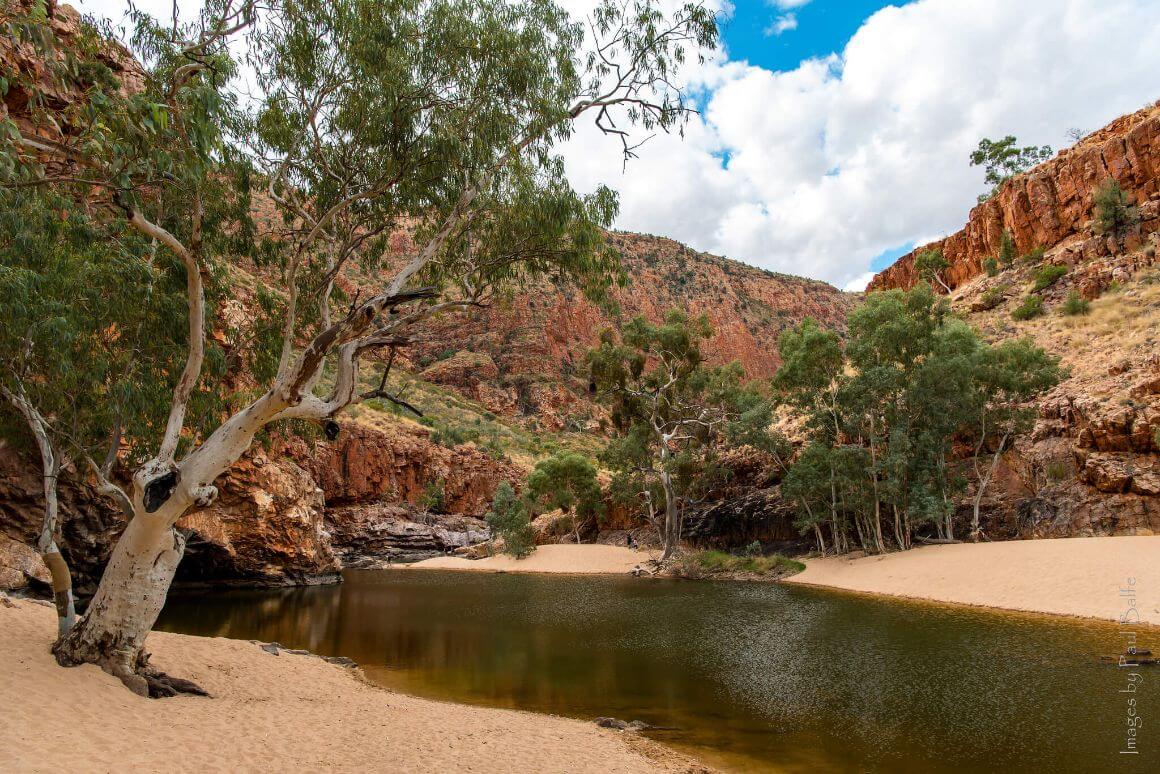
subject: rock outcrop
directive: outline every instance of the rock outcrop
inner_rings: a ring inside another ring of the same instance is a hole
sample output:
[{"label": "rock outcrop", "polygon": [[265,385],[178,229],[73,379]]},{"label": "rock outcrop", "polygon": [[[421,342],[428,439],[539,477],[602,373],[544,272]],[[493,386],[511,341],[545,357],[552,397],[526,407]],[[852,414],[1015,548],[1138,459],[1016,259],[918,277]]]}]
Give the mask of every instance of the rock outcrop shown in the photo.
[{"label": "rock outcrop", "polygon": [[922,246],[874,277],[867,290],[911,287],[919,280],[913,262],[918,253],[938,246],[949,264],[943,278],[954,289],[982,272],[985,259],[997,255],[1004,229],[1011,233],[1021,254],[1037,248],[1049,249],[1073,237],[1086,243],[1082,253],[1088,258],[1110,254],[1106,239],[1085,240],[1093,208],[1093,194],[1110,176],[1141,206],[1140,235],[1160,230],[1160,205],[1149,203],[1160,196],[1160,102],[1116,120],[1046,162],[1006,182],[994,196],[973,208],[964,229],[938,242]]}]

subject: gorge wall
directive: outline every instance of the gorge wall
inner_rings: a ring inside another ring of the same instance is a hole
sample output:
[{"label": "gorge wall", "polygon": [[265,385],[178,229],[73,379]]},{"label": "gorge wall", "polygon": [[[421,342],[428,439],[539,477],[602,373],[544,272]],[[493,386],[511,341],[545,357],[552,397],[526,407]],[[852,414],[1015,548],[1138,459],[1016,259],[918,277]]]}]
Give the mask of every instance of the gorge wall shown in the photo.
[{"label": "gorge wall", "polygon": [[[1011,232],[1020,254],[1039,248],[1050,249],[1069,239],[1085,236],[1092,214],[1094,192],[1111,176],[1140,205],[1160,199],[1160,103],[1121,117],[1046,162],[1004,183],[997,194],[972,209],[965,228],[935,243],[923,245],[874,277],[867,290],[909,288],[919,280],[913,261],[921,251],[940,247],[950,266],[943,272],[946,283],[953,288],[982,273],[984,259],[998,255],[1003,230]],[[1160,229],[1160,206],[1145,206],[1140,231],[1145,234]],[[1088,247],[1088,258],[1106,255],[1111,251],[1097,242]]]}]

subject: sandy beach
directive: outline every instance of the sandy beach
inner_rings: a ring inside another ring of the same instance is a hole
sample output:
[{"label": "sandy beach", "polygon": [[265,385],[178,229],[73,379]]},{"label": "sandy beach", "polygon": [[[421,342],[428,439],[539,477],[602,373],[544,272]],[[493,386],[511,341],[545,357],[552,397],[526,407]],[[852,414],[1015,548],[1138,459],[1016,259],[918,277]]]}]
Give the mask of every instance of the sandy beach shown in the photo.
[{"label": "sandy beach", "polygon": [[[1113,620],[1118,620],[1130,607],[1119,589],[1134,588],[1139,621],[1160,626],[1160,536],[1124,536],[922,546],[908,551],[854,559],[834,558],[806,560],[807,570],[784,581],[879,594],[1006,609]],[[1129,587],[1128,578],[1136,579]]]},{"label": "sandy beach", "polygon": [[618,574],[627,573],[637,566],[642,565],[659,553],[631,549],[627,547],[595,544],[551,544],[539,546],[530,556],[518,560],[503,554],[476,560],[471,560],[460,557],[438,557],[399,567],[419,569],[447,569],[492,572],[520,572],[574,574]]},{"label": "sandy beach", "polygon": [[370,685],[354,672],[310,656],[266,653],[252,642],[154,632],[148,640],[155,665],[172,674],[193,679],[211,693],[211,698],[192,697],[152,700],[133,695],[114,678],[92,666],[64,669],[48,653],[56,622],[52,608],[29,601],[11,600],[12,606],[0,603],[0,771],[174,771],[221,772],[275,771],[490,772],[672,772],[705,770],[689,758],[634,734],[601,729],[589,722],[515,711],[472,707],[415,698]]}]

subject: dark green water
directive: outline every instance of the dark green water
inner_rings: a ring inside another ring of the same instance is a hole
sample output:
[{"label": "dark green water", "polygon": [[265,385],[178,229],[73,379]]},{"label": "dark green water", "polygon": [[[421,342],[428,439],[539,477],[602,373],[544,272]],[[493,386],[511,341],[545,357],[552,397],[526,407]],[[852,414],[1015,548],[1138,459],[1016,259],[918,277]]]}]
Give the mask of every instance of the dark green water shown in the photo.
[{"label": "dark green water", "polygon": [[[1144,680],[1135,694],[1124,693],[1131,671],[1098,664],[1096,656],[1124,650],[1121,626],[867,598],[843,593],[776,585],[416,571],[348,572],[343,585],[278,591],[224,592],[171,598],[159,627],[171,631],[264,640],[355,659],[373,680],[414,694],[493,706],[514,707],[583,718],[608,715],[670,728],[651,732],[655,738],[691,750],[709,762],[731,769],[825,772],[1160,772],[1160,668],[1134,670]],[[1131,696],[1142,719],[1136,755],[1123,755]],[[1154,629],[1140,641],[1160,652],[1160,637]]]}]

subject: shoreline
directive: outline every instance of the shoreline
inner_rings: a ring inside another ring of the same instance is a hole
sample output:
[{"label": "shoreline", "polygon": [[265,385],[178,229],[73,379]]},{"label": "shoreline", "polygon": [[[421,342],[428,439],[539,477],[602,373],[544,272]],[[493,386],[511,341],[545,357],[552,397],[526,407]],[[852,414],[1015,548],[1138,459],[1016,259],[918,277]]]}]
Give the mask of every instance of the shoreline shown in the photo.
[{"label": "shoreline", "polygon": [[517,710],[490,708],[413,697],[374,684],[360,673],[313,656],[264,652],[257,642],[154,632],[147,644],[158,669],[193,680],[209,691],[211,698],[188,696],[154,700],[136,696],[95,666],[60,668],[48,651],[56,629],[53,608],[31,600],[5,598],[11,604],[0,604],[0,696],[5,696],[5,722],[0,725],[0,770],[149,770],[223,772],[255,770],[374,770],[503,772],[511,769],[568,772],[706,772],[712,770],[683,752],[638,735],[600,728],[591,722]]},{"label": "shoreline", "polygon": [[[1160,627],[1160,536],[1104,536],[919,546],[906,551],[855,558],[837,557],[802,559],[807,569],[790,577],[745,580],[782,583],[865,594],[876,597],[949,604],[983,609],[1115,622],[1128,613],[1128,622]],[[475,560],[458,557],[439,557],[408,565],[397,565],[397,569],[572,575],[625,574],[653,557],[648,551],[601,545],[548,544],[540,547],[528,558],[517,560],[501,555]],[[1135,591],[1136,605],[1129,605],[1122,589]],[[704,580],[729,582],[734,578],[718,577]],[[1127,586],[1128,577],[1136,578],[1135,586]]]},{"label": "shoreline", "polygon": [[[806,570],[781,581],[788,584],[840,590],[883,597],[925,601],[972,607],[1160,627],[1160,536],[1122,536],[1116,537],[1067,538],[920,546],[908,551],[854,558],[805,559]],[[1134,598],[1124,594],[1125,589],[1134,593]]]},{"label": "shoreline", "polygon": [[409,570],[450,570],[474,572],[550,574],[575,575],[624,575],[655,558],[652,552],[602,544],[547,544],[538,546],[533,553],[520,560],[500,553],[480,559],[470,559],[456,556],[436,557],[409,564],[395,564],[393,568]]}]

